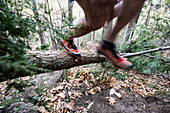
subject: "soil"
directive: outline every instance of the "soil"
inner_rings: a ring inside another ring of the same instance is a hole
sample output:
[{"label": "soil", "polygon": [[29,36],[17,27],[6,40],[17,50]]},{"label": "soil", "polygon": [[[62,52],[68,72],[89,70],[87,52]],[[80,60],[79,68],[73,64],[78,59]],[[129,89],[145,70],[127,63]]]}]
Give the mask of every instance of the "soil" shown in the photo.
[{"label": "soil", "polygon": [[166,94],[163,95],[161,94],[154,95],[146,97],[145,98],[140,96],[139,94],[131,92],[130,91],[123,95],[122,96],[120,99],[115,96],[111,96],[114,97],[116,99],[116,103],[114,105],[110,105],[106,98],[107,97],[109,97],[109,91],[105,90],[95,95],[85,95],[75,101],[75,108],[78,109],[83,107],[86,108],[89,106],[89,103],[93,102],[93,103],[89,110],[88,108],[88,113],[170,113],[170,96],[169,96]]},{"label": "soil", "polygon": [[[94,92],[97,94],[92,95],[91,93],[87,93],[88,89],[88,88],[85,83],[86,82],[79,82],[80,86],[72,88],[70,86],[70,91],[79,91],[84,94],[79,98],[76,97],[73,101],[74,105],[69,104],[71,105],[71,110],[69,107],[65,109],[61,109],[57,111],[54,111],[54,113],[170,113],[170,99],[169,84],[169,79],[167,80],[155,78],[156,79],[151,79],[152,78],[150,75],[150,81],[155,82],[154,80],[157,79],[156,84],[157,82],[162,84],[162,86],[166,87],[166,90],[159,90],[160,93],[155,94],[150,96],[144,97],[137,93],[131,90],[124,87],[121,87],[115,91],[121,94],[121,98],[119,98],[115,95],[114,94],[110,95],[111,88],[110,90],[107,86],[106,88],[106,83],[102,82],[99,86],[101,87],[101,91],[99,92]],[[0,113],[15,113],[13,112],[20,113],[40,113],[39,109],[41,109],[39,107],[32,104],[33,103],[28,103],[28,101],[23,101],[25,102],[18,102],[14,103],[7,108],[0,110]],[[53,83],[51,84],[45,84],[52,88],[56,83],[57,80],[50,78],[54,75],[49,76],[47,75],[43,75],[48,78],[45,78],[41,75],[39,78],[38,76],[36,80],[37,85],[42,83],[46,83],[46,81],[50,81]],[[27,89],[25,93],[26,95],[22,94],[16,96],[26,100],[27,96],[31,97],[35,94],[31,92],[35,89]],[[3,90],[5,90],[5,84],[1,83],[0,86],[0,105],[7,96],[5,96],[1,95]],[[110,104],[109,97],[110,97],[114,98],[116,102],[114,104]],[[66,83],[63,83],[63,89],[60,91],[58,91],[58,93],[66,90],[65,86],[64,85]],[[62,103],[66,103],[64,98],[62,102],[59,102],[63,105]],[[11,90],[10,95],[15,90]],[[58,100],[57,100],[52,104],[56,104]],[[87,77],[87,72],[85,75],[80,75],[85,77],[86,74]],[[97,84],[97,81],[93,82]],[[43,112],[41,113],[45,113],[47,112]],[[123,91],[124,93],[120,92]],[[167,83],[165,84],[162,83]]]}]

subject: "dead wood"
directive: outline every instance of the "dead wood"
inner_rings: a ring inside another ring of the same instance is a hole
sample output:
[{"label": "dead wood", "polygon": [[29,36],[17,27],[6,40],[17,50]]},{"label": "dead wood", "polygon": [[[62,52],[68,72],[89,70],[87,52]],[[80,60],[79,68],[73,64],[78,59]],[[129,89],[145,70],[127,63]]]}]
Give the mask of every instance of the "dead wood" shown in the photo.
[{"label": "dead wood", "polygon": [[[62,51],[29,51],[28,53],[30,56],[31,54],[30,59],[32,63],[36,63],[41,67],[43,67],[47,69],[57,70],[66,69],[77,66],[93,63],[97,63],[106,61],[107,59],[104,57],[97,54],[96,50],[93,49],[89,50],[80,50],[81,56],[82,57],[76,58],[67,54],[66,52]],[[170,46],[166,47],[162,47],[145,51],[134,53],[123,53],[119,55],[122,55],[124,57],[130,57],[142,55],[148,53],[164,50],[166,50],[170,49]]]},{"label": "dead wood", "polygon": [[[27,54],[28,55],[28,59],[30,62],[30,63],[34,64],[34,63],[38,64],[39,67],[42,67],[46,69],[54,70],[58,70],[67,69],[77,66],[84,65],[92,63],[97,63],[107,61],[107,59],[105,57],[98,55],[95,49],[94,48],[96,47],[91,47],[94,49],[87,49],[80,50],[81,56],[82,57],[76,58],[74,57],[69,55],[64,51],[59,50],[57,51],[28,51]],[[164,50],[166,50],[170,49],[170,46],[166,47],[164,47],[153,49],[146,51],[144,51],[136,53],[124,53],[120,54],[121,56],[126,57],[130,57],[142,55],[148,53]],[[13,77],[8,76],[4,76],[2,81],[1,79],[0,82],[3,81],[10,79],[26,76],[21,74],[22,75],[11,76]],[[41,73],[43,72],[39,72],[37,73]]]}]

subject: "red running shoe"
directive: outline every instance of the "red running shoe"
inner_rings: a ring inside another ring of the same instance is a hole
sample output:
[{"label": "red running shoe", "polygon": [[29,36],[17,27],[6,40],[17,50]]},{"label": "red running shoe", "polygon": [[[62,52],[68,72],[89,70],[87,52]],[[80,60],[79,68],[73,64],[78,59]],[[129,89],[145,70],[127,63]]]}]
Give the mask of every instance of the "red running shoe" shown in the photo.
[{"label": "red running shoe", "polygon": [[[111,43],[106,41],[102,41],[102,44],[101,42],[100,46],[97,51],[99,52],[97,53],[104,55],[106,58],[107,56],[107,59],[111,62],[112,66],[117,67],[115,68],[128,69],[132,67],[132,63],[130,62],[125,58],[124,58],[117,54],[116,50],[115,49],[115,45]],[[109,46],[112,45],[112,47]],[[111,44],[108,44],[109,43]]]},{"label": "red running shoe", "polygon": [[76,57],[80,57],[81,56],[79,51],[75,45],[72,39],[70,42],[68,42],[61,38],[60,39],[59,37],[58,42],[64,49],[68,54]]}]

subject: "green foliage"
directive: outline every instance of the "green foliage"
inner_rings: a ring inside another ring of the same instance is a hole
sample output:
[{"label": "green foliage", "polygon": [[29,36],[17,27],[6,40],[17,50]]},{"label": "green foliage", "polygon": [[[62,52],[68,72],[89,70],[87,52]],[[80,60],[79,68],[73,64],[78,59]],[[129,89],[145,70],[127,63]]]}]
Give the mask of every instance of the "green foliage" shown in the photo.
[{"label": "green foliage", "polygon": [[[37,32],[36,27],[36,23],[35,19],[28,15],[28,16],[23,15],[22,12],[25,8],[33,9],[29,1],[25,1],[19,2],[13,1],[15,2],[8,0],[10,1],[0,1],[0,54],[0,81],[6,80],[8,77],[9,79],[13,78],[34,74],[39,71],[43,71],[42,70],[41,68],[37,68],[37,66],[35,65],[30,64],[28,59],[27,58],[26,54],[26,50],[31,49],[31,48],[28,43],[29,39],[30,41],[36,32]],[[50,46],[48,44],[46,45],[42,45],[42,49],[46,49]]]},{"label": "green foliage", "polygon": [[80,70],[76,73],[75,78],[79,78],[79,75],[82,74],[80,73],[84,71]]},{"label": "green foliage", "polygon": [[35,105],[42,106],[46,106],[47,104],[48,103],[43,100],[41,100],[41,98],[47,91],[47,89],[45,87],[39,86],[35,89],[34,88],[35,96],[29,98],[29,101]]},{"label": "green foliage", "polygon": [[22,100],[19,98],[17,98],[18,92],[16,91],[11,95],[13,96],[12,99],[8,97],[2,97],[4,98],[0,103],[0,112],[2,113],[6,113],[8,109],[10,106],[11,105],[16,102],[18,102]]},{"label": "green foliage", "polygon": [[[31,40],[35,37],[37,42],[37,40],[40,40],[35,36],[41,32],[41,31],[37,29],[38,24],[42,26],[42,32],[47,30],[50,32],[50,36],[51,38],[54,43],[58,36],[59,37],[65,38],[67,33],[73,35],[75,34],[68,30],[68,27],[72,27],[73,25],[69,23],[69,21],[66,15],[67,11],[63,10],[62,11],[62,15],[61,22],[62,20],[62,25],[57,25],[59,23],[52,23],[46,15],[50,16],[50,11],[51,13],[52,9],[47,9],[47,6],[43,4],[38,4],[38,8],[42,10],[43,9],[44,10],[44,14],[39,14],[37,13],[35,8],[29,0],[19,1],[4,0],[2,1],[0,0],[0,82],[5,80],[24,76],[31,75],[35,75],[36,73],[43,72],[48,72],[48,70],[41,68],[39,68],[36,64],[32,64],[32,62],[28,60],[28,56],[26,54],[27,50],[31,49],[30,45],[29,45]],[[47,103],[46,101],[41,99],[43,95],[47,92],[46,88],[42,87],[39,87],[34,90],[35,94],[34,96],[29,98],[29,101],[34,104],[39,106],[43,106],[50,111],[50,107],[47,107]],[[29,82],[29,81],[18,80],[8,84],[7,91],[11,88],[13,88],[17,89],[16,94],[17,96],[18,92],[23,92],[25,88],[34,85],[34,84]],[[0,103],[0,110],[4,108],[8,108],[12,103],[20,101],[20,97],[15,99],[5,99],[5,102]],[[42,44],[39,48],[42,50],[48,50],[51,44],[47,43],[48,44]],[[29,11],[34,13],[34,15],[31,15],[31,14],[24,11],[25,9],[29,9]],[[80,25],[75,28],[79,29]],[[47,63],[43,62],[44,66]],[[52,25],[56,25],[54,28]],[[69,78],[65,78],[68,80],[69,82]]]},{"label": "green foliage", "polygon": [[[134,35],[135,36],[130,39],[132,40],[126,41],[122,46],[121,44],[122,49],[122,53],[132,53],[144,51],[156,48],[163,46],[168,46],[169,44],[169,35],[170,24],[169,26],[170,20],[169,15],[167,11],[166,10],[162,11],[162,6],[163,8],[165,4],[165,10],[167,7],[167,3],[166,5],[164,1],[160,2],[155,2],[154,5],[151,6],[153,11],[154,12],[150,13],[147,25],[145,22],[143,25],[142,20],[146,20],[146,16],[144,12],[141,13],[141,20],[138,20],[142,22],[136,27],[136,29]],[[133,68],[134,70],[146,73],[164,73],[169,74],[168,70],[169,66],[169,64],[168,63],[164,63],[161,59],[165,60],[169,59],[162,55],[163,52],[156,52],[152,53],[149,53],[148,55],[156,57],[157,58],[152,59],[144,55],[133,57],[128,59],[133,63],[134,67]]]},{"label": "green foliage", "polygon": [[68,82],[72,79],[68,77],[69,71],[67,68],[65,71],[65,78],[66,82]]},{"label": "green foliage", "polygon": [[[21,101],[23,102],[27,102],[25,103],[29,102],[35,105],[39,106],[43,106],[47,109],[46,110],[50,112],[52,110],[51,106],[47,106],[47,103],[51,101],[46,101],[41,98],[44,96],[48,93],[48,91],[46,87],[39,85],[41,86],[36,87],[35,86],[34,82],[31,82],[31,79],[26,80],[22,80],[16,79],[18,80],[14,80],[14,81],[7,84],[6,90],[5,94],[7,95],[2,100],[0,104],[0,112],[6,112],[8,111],[10,106],[14,103],[21,102]],[[25,92],[25,90],[29,90],[26,88],[33,87],[31,86],[35,87],[34,90],[30,92],[34,93],[33,94],[33,97],[31,94],[31,96],[26,94],[24,95],[28,95],[24,99],[20,97],[17,96],[19,95],[23,95],[21,94]],[[14,92],[12,94],[8,93],[11,92],[11,90]],[[14,89],[10,89],[12,88],[16,88]],[[21,105],[20,107],[22,107]],[[8,95],[9,94],[11,95]]]},{"label": "green foliage", "polygon": [[123,74],[121,73],[115,73],[114,75],[117,79],[117,80],[121,79],[119,80],[123,80],[122,81],[127,79],[128,77],[129,79],[129,75],[124,73]]},{"label": "green foliage", "polygon": [[[133,69],[137,71],[140,71],[146,73],[168,73],[168,64],[165,63],[160,60],[156,59],[149,59],[151,58],[144,56],[146,55],[140,55],[142,56],[138,56],[129,58],[129,59],[133,64],[134,65]],[[157,46],[153,43],[151,42],[153,42],[152,37],[146,37],[148,38],[141,37],[139,37],[135,40],[131,41],[131,43],[127,44],[125,44],[121,47],[123,47],[122,52],[125,53],[132,53],[148,50],[153,49],[158,47],[160,46]],[[161,53],[162,52],[157,52],[148,54],[149,55],[160,58],[165,59]]]},{"label": "green foliage", "polygon": [[52,109],[51,107],[53,106],[49,106],[46,104],[51,102],[50,101],[46,101],[41,98],[48,92],[47,88],[40,85],[41,86],[39,86],[35,89],[34,90],[35,94],[32,98],[31,96],[28,101],[29,101],[35,105],[40,106],[38,107],[43,106],[44,106],[46,110],[50,112]]},{"label": "green foliage", "polygon": [[41,46],[41,50],[48,50],[48,49],[50,46],[50,44],[42,44]]},{"label": "green foliage", "polygon": [[24,80],[26,81],[20,80],[15,80],[15,81],[8,84],[7,85],[6,92],[7,92],[13,87],[20,92],[24,92],[24,88],[29,87],[35,85],[32,81],[31,83],[30,80]]}]

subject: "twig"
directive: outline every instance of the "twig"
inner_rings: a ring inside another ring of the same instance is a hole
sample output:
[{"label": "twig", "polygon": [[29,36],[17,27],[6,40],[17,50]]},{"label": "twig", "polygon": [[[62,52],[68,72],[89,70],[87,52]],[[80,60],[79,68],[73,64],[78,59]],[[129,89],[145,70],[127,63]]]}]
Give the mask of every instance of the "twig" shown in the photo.
[{"label": "twig", "polygon": [[105,67],[101,80],[103,80],[106,72],[107,71],[106,64],[107,66],[107,62],[105,62]]},{"label": "twig", "polygon": [[138,72],[134,72],[137,74],[147,75],[151,75],[162,76],[167,79],[170,80],[170,75],[160,74],[154,73],[150,73]]},{"label": "twig", "polygon": [[163,61],[165,63],[170,63],[170,61],[162,59],[163,58],[156,57],[149,55],[145,54],[147,55],[143,55],[152,59],[157,59]]},{"label": "twig", "polygon": [[137,56],[142,55],[148,53],[159,51],[166,50],[170,49],[170,46],[166,46],[168,47],[162,47],[158,48],[145,51],[134,53],[132,53],[122,54],[122,56],[127,58],[128,57]]},{"label": "twig", "polygon": [[150,75],[155,75],[157,73],[150,73],[138,72],[134,72],[137,74]]},{"label": "twig", "polygon": [[69,90],[67,86],[66,89],[66,97],[67,101],[65,102],[69,103],[70,101],[69,94]]}]

